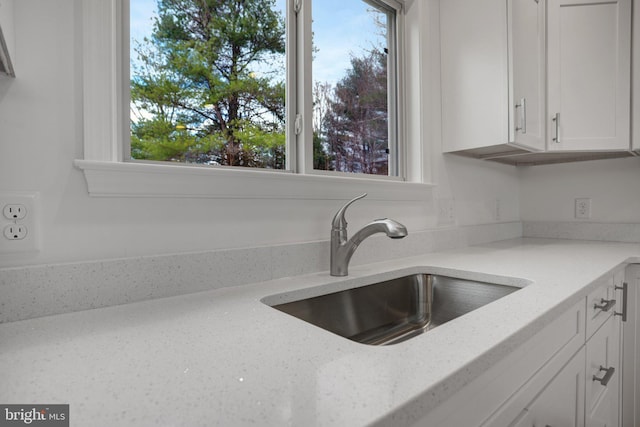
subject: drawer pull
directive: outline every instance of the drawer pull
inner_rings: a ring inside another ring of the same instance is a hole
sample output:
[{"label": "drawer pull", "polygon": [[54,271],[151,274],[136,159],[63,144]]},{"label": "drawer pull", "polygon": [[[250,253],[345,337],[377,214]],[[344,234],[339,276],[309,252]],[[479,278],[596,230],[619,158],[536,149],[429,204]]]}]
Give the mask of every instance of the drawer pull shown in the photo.
[{"label": "drawer pull", "polygon": [[556,143],[560,143],[560,113],[556,113],[552,119],[555,123],[555,135],[556,136],[551,139]]},{"label": "drawer pull", "polygon": [[599,309],[604,312],[608,312],[610,309],[614,307],[616,303],[616,299],[609,300],[601,299],[600,304],[594,304],[594,309]]},{"label": "drawer pull", "polygon": [[600,378],[599,378],[595,375],[594,374],[592,380],[595,381],[599,381],[603,386],[607,386],[608,383],[611,379],[615,372],[615,368],[613,367],[605,368],[601,365],[599,371],[605,371],[604,377]]},{"label": "drawer pull", "polygon": [[519,131],[523,134],[526,134],[526,98],[522,98],[519,103],[515,105],[516,109],[520,108],[520,127],[516,126],[515,131]]},{"label": "drawer pull", "polygon": [[622,286],[615,286],[616,291],[617,290],[622,290],[623,294],[622,301],[622,313],[614,312],[614,315],[622,316],[622,321],[625,322],[627,321],[627,309],[628,287],[628,283],[624,282]]}]

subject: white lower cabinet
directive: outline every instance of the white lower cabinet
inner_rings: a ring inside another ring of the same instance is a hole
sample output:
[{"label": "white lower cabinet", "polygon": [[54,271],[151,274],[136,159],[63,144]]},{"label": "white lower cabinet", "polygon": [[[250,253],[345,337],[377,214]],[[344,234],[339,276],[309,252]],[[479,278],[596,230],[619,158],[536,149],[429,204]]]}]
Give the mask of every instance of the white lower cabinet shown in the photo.
[{"label": "white lower cabinet", "polygon": [[481,427],[499,427],[576,426],[584,426],[585,378],[585,350],[583,345],[566,363],[566,356],[562,351],[557,355],[540,371],[505,403],[490,419],[483,423]]},{"label": "white lower cabinet", "polygon": [[626,304],[627,313],[626,320],[623,324],[622,352],[621,389],[622,416],[621,427],[634,426],[640,426],[640,312],[640,264],[628,266],[626,274],[626,280],[628,287],[628,292]]},{"label": "white lower cabinet", "polygon": [[[464,427],[480,426],[487,427],[504,427],[518,419],[522,412],[559,373],[571,358],[584,348],[585,336],[585,305],[584,300],[576,304],[534,336],[513,351],[500,362],[492,366],[484,373],[439,406],[414,422],[413,426]],[[582,356],[582,374],[584,377],[584,356]],[[575,401],[584,402],[584,398],[579,398]]]},{"label": "white lower cabinet", "polygon": [[549,426],[583,426],[584,420],[585,351],[581,349],[540,393],[521,413],[510,425],[520,427]]},{"label": "white lower cabinet", "polygon": [[[633,376],[637,366],[638,340],[633,340],[633,352],[622,344],[622,312],[635,323],[637,316],[637,304],[625,304],[621,289],[625,270],[620,269],[598,284],[589,295],[500,362],[433,411],[420,419],[415,425],[503,427],[507,426],[518,427],[631,427],[623,419],[623,401],[627,402],[625,420],[635,419],[640,403],[637,398],[623,395],[623,391],[636,396],[635,390],[640,390],[635,381],[630,386],[628,372]],[[630,267],[627,273],[633,271],[640,281],[640,268]],[[634,363],[623,363],[625,354],[634,358]],[[635,298],[635,287],[628,294]],[[634,328],[633,335],[640,329]]]},{"label": "white lower cabinet", "polygon": [[[497,427],[498,425],[520,427],[554,426],[620,427],[620,374],[621,370],[620,339],[620,317],[613,315],[619,303],[614,298],[614,279],[613,275],[586,298],[587,326],[586,344],[578,351],[544,387],[540,387],[534,377],[524,388],[531,388],[538,392],[534,399],[524,407],[514,420],[500,419],[499,423],[489,424]],[[501,412],[508,413],[506,408],[512,405],[517,407],[521,404],[516,398],[507,403]],[[549,363],[544,369],[554,369],[553,363]]]},{"label": "white lower cabinet", "polygon": [[620,408],[620,374],[621,370],[620,361],[620,317],[611,315],[606,322],[589,340],[586,345],[586,408],[585,427],[602,427],[619,426]]},{"label": "white lower cabinet", "polygon": [[[510,422],[506,420],[491,424],[516,427],[559,426],[613,427],[620,426],[619,418],[620,410],[619,400],[620,380],[620,321],[618,317],[610,315],[606,322],[588,340],[585,347],[581,348],[569,361],[519,414]],[[534,381],[524,387],[536,389],[537,383]]]}]

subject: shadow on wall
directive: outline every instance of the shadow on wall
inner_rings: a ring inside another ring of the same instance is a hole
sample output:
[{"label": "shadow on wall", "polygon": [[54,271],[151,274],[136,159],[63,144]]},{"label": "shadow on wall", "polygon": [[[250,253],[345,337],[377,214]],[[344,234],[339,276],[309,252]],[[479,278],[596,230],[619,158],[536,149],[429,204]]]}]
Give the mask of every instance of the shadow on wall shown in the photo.
[{"label": "shadow on wall", "polygon": [[11,86],[15,83],[15,79],[7,76],[0,75],[0,102],[1,104],[9,91]]}]

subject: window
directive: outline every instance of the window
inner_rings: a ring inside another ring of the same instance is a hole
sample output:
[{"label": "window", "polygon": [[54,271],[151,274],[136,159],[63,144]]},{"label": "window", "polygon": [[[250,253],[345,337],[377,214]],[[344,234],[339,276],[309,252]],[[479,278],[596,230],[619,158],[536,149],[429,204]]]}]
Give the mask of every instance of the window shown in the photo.
[{"label": "window", "polygon": [[348,2],[334,0],[330,2],[318,1],[313,3],[312,17],[313,21],[313,106],[314,169],[382,175],[397,175],[396,96],[396,18],[397,10],[380,1],[356,1]]},{"label": "window", "polygon": [[[312,28],[312,0],[271,0],[274,10],[284,12],[286,64],[285,73],[284,121],[276,123],[273,115],[263,114],[262,125],[278,129],[270,135],[282,137],[280,126],[284,127],[285,139],[284,160],[279,156],[282,152],[265,152],[273,162],[265,167],[210,166],[221,160],[209,151],[187,157],[200,162],[188,166],[181,162],[152,161],[131,159],[131,114],[150,120],[153,112],[130,111],[129,0],[84,0],[78,3],[82,18],[82,98],[84,151],[74,163],[84,174],[90,196],[103,197],[170,197],[312,199],[349,199],[364,192],[379,200],[424,200],[430,196],[428,150],[423,149],[422,140],[428,129],[421,108],[424,74],[421,41],[421,13],[404,14],[398,0],[349,0],[343,4],[357,4],[375,24],[372,38],[351,44],[355,57],[378,50],[379,65],[386,58],[387,90],[386,131],[388,142],[384,141],[384,126],[376,130],[374,141],[361,144],[362,156],[369,155],[369,164],[360,163],[358,172],[368,167],[376,174],[385,169],[379,165],[387,153],[387,176],[340,172],[340,168],[331,166],[333,154],[326,126],[318,124],[314,139],[314,112],[312,67],[319,74],[320,61],[314,64],[314,35],[320,49],[328,50],[332,44],[323,44],[321,27]],[[204,120],[198,125],[187,115],[172,117],[173,132],[188,139],[212,122]],[[264,67],[246,70],[245,78],[262,79],[269,71]],[[403,38],[416,54],[403,55]],[[381,108],[368,118],[377,120],[384,116]],[[316,154],[321,153],[325,158],[314,163],[314,141]],[[420,2],[411,2],[408,7],[420,10]],[[351,131],[341,128],[340,137],[349,136]],[[341,58],[350,64],[352,58],[342,53]],[[397,149],[404,138],[412,142]],[[405,22],[410,24],[409,30],[401,30]],[[201,106],[209,109],[211,104],[207,100]],[[407,83],[397,77],[407,75]],[[275,53],[267,59],[277,60]],[[318,5],[324,4],[324,0],[316,0]],[[330,82],[338,85],[338,77]],[[182,61],[191,59],[183,54]],[[345,8],[338,7],[336,15]],[[212,145],[217,141],[203,141]],[[166,3],[180,0],[162,0]],[[370,165],[376,163],[375,171]]]},{"label": "window", "polygon": [[187,163],[279,169],[285,169],[285,16],[284,3],[272,0],[220,1],[177,0],[131,0],[131,159],[175,161]]},{"label": "window", "polygon": [[373,0],[303,0],[305,4],[282,0],[230,0],[213,2],[190,0],[130,0],[131,57],[131,122],[130,151],[124,154],[132,160],[147,160],[284,170],[306,173],[340,172],[389,176],[397,176],[399,169],[397,115],[397,17],[399,6],[395,1]]}]

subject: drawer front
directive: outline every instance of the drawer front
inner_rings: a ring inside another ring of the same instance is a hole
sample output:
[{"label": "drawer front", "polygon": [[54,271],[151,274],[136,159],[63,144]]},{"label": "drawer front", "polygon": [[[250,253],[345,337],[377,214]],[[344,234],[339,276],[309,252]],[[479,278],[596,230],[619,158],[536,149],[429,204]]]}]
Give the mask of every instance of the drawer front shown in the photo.
[{"label": "drawer front", "polygon": [[587,296],[587,304],[586,335],[588,339],[597,331],[618,308],[618,301],[616,301],[614,285],[614,275],[609,278],[601,282],[600,286]]}]

